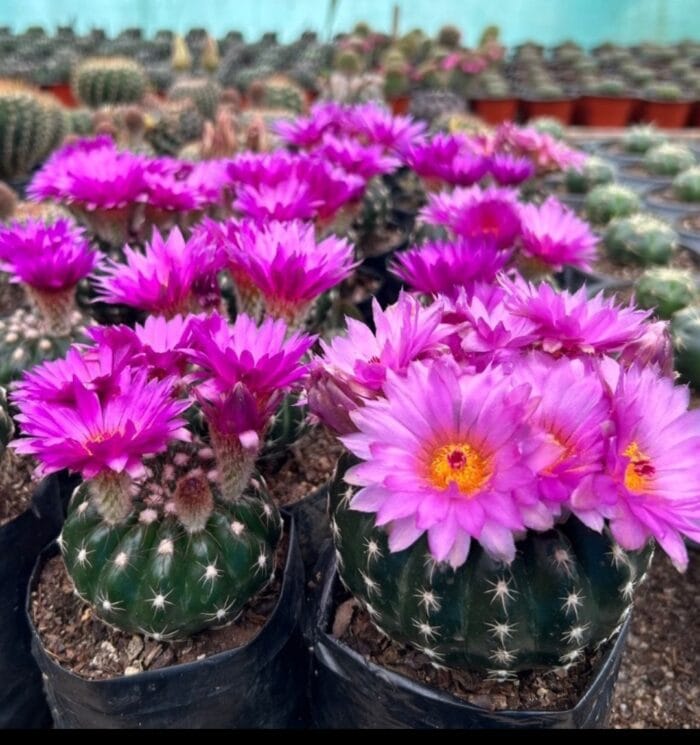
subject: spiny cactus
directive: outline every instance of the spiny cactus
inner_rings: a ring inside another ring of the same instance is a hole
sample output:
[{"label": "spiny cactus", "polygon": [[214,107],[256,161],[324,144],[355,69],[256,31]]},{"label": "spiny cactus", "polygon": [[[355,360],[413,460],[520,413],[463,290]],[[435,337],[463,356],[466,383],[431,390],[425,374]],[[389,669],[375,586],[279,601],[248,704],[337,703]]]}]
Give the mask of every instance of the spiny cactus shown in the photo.
[{"label": "spiny cactus", "polygon": [[84,108],[76,108],[68,111],[68,127],[70,133],[78,135],[90,135],[93,131],[93,113],[90,109]]},{"label": "spiny cactus", "polygon": [[585,162],[583,166],[580,170],[571,168],[565,172],[565,182],[567,190],[571,193],[580,194],[588,193],[593,188],[602,184],[607,184],[613,182],[615,177],[615,171],[613,166],[607,161],[596,156],[590,156]]},{"label": "spiny cactus", "polygon": [[529,126],[542,133],[547,134],[558,140],[562,140],[565,135],[565,129],[561,122],[558,119],[550,117],[537,117],[529,122]]},{"label": "spiny cactus", "polygon": [[192,65],[192,56],[190,52],[186,40],[181,36],[178,35],[172,38],[171,61],[171,65],[172,69],[178,72],[185,72],[191,69]]},{"label": "spiny cactus", "polygon": [[445,25],[438,31],[437,41],[439,45],[448,49],[456,49],[459,47],[461,39],[461,32],[459,28],[453,25]]},{"label": "spiny cactus", "polygon": [[146,138],[157,154],[171,155],[175,156],[186,144],[197,140],[201,137],[204,125],[204,119],[199,111],[191,101],[189,99],[180,101],[168,103],[161,107],[158,119],[147,129]]},{"label": "spiny cactus", "polygon": [[678,199],[684,202],[700,202],[700,166],[694,166],[678,174],[674,179],[672,183],[672,188],[674,196]]},{"label": "spiny cactus", "polygon": [[253,106],[259,108],[290,111],[296,113],[301,113],[305,105],[305,99],[303,91],[291,80],[283,76],[273,76],[261,81],[257,81],[247,90]]},{"label": "spiny cactus", "polygon": [[179,78],[171,88],[168,94],[168,99],[176,101],[186,99],[190,99],[205,119],[214,120],[221,93],[221,88],[219,84],[207,78]]},{"label": "spiny cactus", "polygon": [[647,309],[653,309],[658,316],[663,319],[670,319],[674,313],[692,304],[697,299],[697,288],[695,279],[693,274],[685,270],[663,267],[659,267],[646,270],[636,283],[635,290],[636,302],[641,307]]},{"label": "spiny cactus", "polygon": [[679,85],[672,82],[651,82],[644,90],[644,97],[649,100],[656,101],[676,102],[683,99],[683,92]]},{"label": "spiny cactus", "polygon": [[127,515],[113,522],[100,513],[88,482],[82,485],[73,496],[59,542],[67,568],[79,595],[93,606],[103,620],[127,632],[142,633],[157,640],[183,638],[206,627],[223,625],[237,617],[244,604],[269,581],[274,565],[274,550],[280,537],[281,519],[260,481],[253,479],[247,492],[233,502],[223,500],[217,483],[205,475],[213,465],[210,448],[182,445],[172,449],[164,462],[156,461],[150,475],[142,483]]},{"label": "spiny cactus", "polygon": [[86,105],[95,108],[108,104],[137,103],[143,98],[147,87],[147,76],[143,67],[133,60],[125,57],[97,57],[86,59],[74,69],[72,84],[75,96]]},{"label": "spiny cactus", "polygon": [[674,176],[689,168],[695,164],[695,157],[692,151],[688,148],[682,145],[670,143],[665,143],[654,147],[647,151],[643,161],[645,169],[651,174],[661,176]]},{"label": "spiny cactus", "polygon": [[201,58],[201,66],[208,72],[213,74],[218,69],[220,62],[219,50],[217,41],[207,33],[203,46]]},{"label": "spiny cactus", "polygon": [[478,670],[495,679],[507,678],[524,669],[566,667],[582,659],[585,648],[596,648],[615,635],[630,612],[632,594],[648,569],[653,550],[648,546],[637,552],[624,552],[607,533],[597,534],[573,518],[545,533],[530,532],[517,545],[516,559],[507,567],[489,557],[480,546],[472,546],[468,561],[454,571],[447,563],[437,564],[430,553],[425,536],[404,551],[390,552],[385,530],[374,526],[375,516],[349,509],[348,504],[355,490],[342,479],[352,460],[343,455],[330,489],[331,526],[341,580],[354,596],[359,599],[375,625],[395,640],[410,644],[422,651],[433,663]]},{"label": "spiny cactus", "polygon": [[646,266],[654,264],[662,265],[668,263],[678,246],[678,235],[672,227],[663,221],[649,214],[640,213],[629,217],[617,218],[609,223],[604,235],[604,244],[607,255],[614,263],[622,265],[630,263]]},{"label": "spiny cactus", "polygon": [[666,137],[652,125],[640,125],[642,126],[631,127],[624,135],[622,139],[623,148],[629,153],[639,154],[643,154],[652,148],[666,142]]},{"label": "spiny cactus", "polygon": [[616,184],[603,184],[592,189],[585,198],[585,210],[588,217],[595,224],[606,224],[615,217],[622,217],[637,213],[641,208],[641,203],[637,194],[630,189]]},{"label": "spiny cactus", "polygon": [[14,426],[11,416],[9,412],[5,389],[0,386],[0,463],[2,461],[7,445],[14,435]]},{"label": "spiny cactus", "polygon": [[16,193],[6,184],[0,181],[0,222],[8,220],[14,213],[17,207],[18,202]]},{"label": "spiny cactus", "polygon": [[408,94],[410,85],[407,69],[403,63],[399,63],[387,67],[384,73],[384,93],[387,100],[394,100]]},{"label": "spiny cactus", "polygon": [[338,50],[334,62],[334,69],[348,76],[353,76],[359,74],[362,69],[362,61],[358,53],[348,49]]},{"label": "spiny cactus", "polygon": [[671,323],[671,328],[674,350],[674,362],[675,368],[685,382],[689,383],[694,389],[700,390],[700,306],[695,305],[680,310],[674,314]]},{"label": "spiny cactus", "polygon": [[386,224],[392,205],[392,197],[389,189],[381,177],[377,176],[369,181],[363,195],[361,208],[353,226],[358,235],[360,241],[365,240]]},{"label": "spiny cactus", "polygon": [[432,122],[445,114],[464,113],[465,109],[464,100],[449,90],[421,90],[411,96],[410,113],[413,117]]}]

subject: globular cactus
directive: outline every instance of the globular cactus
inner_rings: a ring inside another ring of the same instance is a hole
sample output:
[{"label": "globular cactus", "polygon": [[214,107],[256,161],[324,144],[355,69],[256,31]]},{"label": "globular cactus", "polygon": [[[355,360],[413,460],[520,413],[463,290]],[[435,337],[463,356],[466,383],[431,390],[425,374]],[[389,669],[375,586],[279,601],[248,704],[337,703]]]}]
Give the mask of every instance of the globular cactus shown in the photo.
[{"label": "globular cactus", "polygon": [[616,184],[603,184],[592,189],[586,197],[584,205],[587,216],[593,223],[601,225],[606,224],[615,217],[624,217],[638,212],[641,208],[641,203],[637,194],[630,189]]},{"label": "globular cactus", "polygon": [[0,464],[5,453],[7,445],[14,435],[15,430],[11,416],[9,412],[5,389],[0,386]]},{"label": "globular cactus", "polygon": [[387,67],[384,72],[384,93],[387,100],[393,100],[409,94],[410,82],[406,65],[402,62],[398,62]]},{"label": "globular cactus", "polygon": [[84,108],[76,108],[68,111],[68,127],[70,133],[82,136],[92,134],[94,125],[93,113],[90,109]]},{"label": "globular cactus", "polygon": [[693,274],[685,270],[663,267],[659,267],[646,270],[636,283],[635,290],[636,301],[639,306],[646,309],[653,309],[658,317],[664,319],[670,319],[674,313],[692,304],[697,299],[697,288],[695,279]]},{"label": "globular cactus", "polygon": [[647,85],[654,80],[655,76],[654,71],[646,67],[631,61],[624,63],[620,68],[620,72],[624,75],[631,85],[636,88],[643,87]]},{"label": "globular cactus", "polygon": [[571,193],[579,194],[583,194],[587,193],[597,186],[613,182],[615,177],[615,171],[613,166],[607,161],[596,156],[589,156],[580,170],[570,168],[565,173],[565,182],[567,190]]},{"label": "globular cactus", "polygon": [[353,226],[360,240],[366,239],[385,225],[389,217],[392,205],[392,197],[391,192],[381,177],[377,176],[369,181],[363,195],[360,210]]},{"label": "globular cactus", "polygon": [[84,60],[73,71],[72,87],[77,98],[87,106],[94,108],[109,104],[118,104],[139,103],[144,96],[147,88],[147,76],[143,67],[133,60],[125,57],[96,57]]},{"label": "globular cactus", "polygon": [[656,101],[676,102],[683,99],[683,92],[679,85],[672,82],[651,82],[644,90],[644,97],[649,100]]},{"label": "globular cactus", "polygon": [[689,383],[694,389],[700,390],[700,306],[695,305],[685,308],[675,313],[671,321],[671,329],[674,351],[674,365],[676,370],[685,382]]},{"label": "globular cactus", "polygon": [[201,58],[201,66],[208,72],[212,74],[215,73],[219,66],[220,62],[220,57],[218,44],[215,38],[207,34],[204,41]]},{"label": "globular cactus", "polygon": [[47,329],[43,319],[34,312],[21,308],[0,321],[0,385],[5,385],[19,378],[23,372],[46,360],[53,360],[63,355],[73,341],[80,337],[80,329],[84,319],[77,310],[72,312],[70,319],[72,327],[68,334],[56,334]]},{"label": "globular cactus", "polygon": [[169,91],[168,96],[170,100],[177,101],[185,99],[191,100],[203,117],[213,121],[219,103],[221,92],[221,86],[214,81],[207,78],[179,78]]},{"label": "globular cactus", "polygon": [[147,129],[146,139],[157,154],[170,155],[176,156],[186,144],[198,140],[202,134],[205,120],[194,104],[189,99],[165,104],[160,108],[158,119]]},{"label": "globular cactus", "polygon": [[256,108],[289,111],[299,114],[303,111],[305,104],[305,98],[303,90],[290,79],[283,76],[273,76],[264,80],[256,81],[249,87],[248,92],[252,106]]},{"label": "globular cactus", "polygon": [[442,116],[465,112],[465,105],[464,100],[449,90],[421,90],[411,96],[410,111],[411,116],[431,122],[435,121]]},{"label": "globular cactus", "polygon": [[429,552],[425,536],[403,551],[390,553],[385,530],[374,526],[375,516],[349,509],[348,504],[355,490],[342,479],[352,460],[343,455],[330,488],[331,529],[333,534],[340,578],[351,593],[360,600],[375,626],[394,640],[412,645],[424,653],[434,664],[465,668],[499,679],[514,677],[521,670],[567,667],[583,659],[585,650],[594,650],[616,634],[630,613],[632,594],[647,572],[653,550],[649,545],[640,551],[625,551],[612,540],[608,532],[596,533],[573,518],[544,533],[529,532],[517,545],[516,559],[508,566],[491,559],[481,547],[473,544],[467,562],[454,571],[447,563],[437,564]]},{"label": "globular cactus", "polygon": [[269,581],[274,568],[274,553],[281,534],[281,518],[261,482],[253,478],[247,491],[234,502],[222,500],[217,482],[205,475],[212,466],[211,449],[181,446],[172,449],[159,471],[145,480],[133,498],[133,507],[125,517],[112,523],[99,512],[92,496],[90,482],[82,484],[74,494],[59,541],[64,560],[79,596],[91,604],[102,619],[126,632],[141,633],[157,640],[184,638],[207,627],[224,625],[236,618],[245,603]]},{"label": "globular cactus", "polygon": [[689,168],[695,164],[695,157],[692,151],[688,148],[682,145],[670,143],[664,143],[647,151],[643,160],[644,167],[650,174],[661,176],[674,176]]},{"label": "globular cactus", "polygon": [[456,49],[460,46],[461,36],[461,32],[459,28],[453,25],[445,25],[438,31],[437,41],[439,45],[451,50]]},{"label": "globular cactus", "polygon": [[660,265],[667,264],[678,247],[678,235],[672,227],[663,221],[649,214],[641,213],[611,220],[605,232],[603,241],[608,258],[616,264],[623,265],[630,263],[645,266],[656,264]]},{"label": "globular cactus", "polygon": [[538,117],[528,122],[529,126],[533,128],[540,133],[547,134],[557,140],[562,140],[565,136],[565,129],[561,122],[557,119],[552,117]]},{"label": "globular cactus", "polygon": [[338,50],[335,58],[333,68],[339,72],[350,77],[357,75],[361,72],[363,67],[362,60],[358,53],[348,49]]},{"label": "globular cactus", "polygon": [[640,125],[642,126],[631,127],[624,135],[622,139],[623,148],[629,153],[638,154],[644,154],[650,149],[666,142],[666,137],[652,125]]},{"label": "globular cactus", "polygon": [[672,183],[672,188],[674,196],[678,199],[684,202],[700,202],[700,166],[694,166],[678,174],[674,179]]},{"label": "globular cactus", "polygon": [[186,40],[181,36],[178,35],[173,37],[172,41],[171,56],[171,65],[172,69],[178,72],[184,72],[190,70],[192,66],[192,56],[190,52]]}]

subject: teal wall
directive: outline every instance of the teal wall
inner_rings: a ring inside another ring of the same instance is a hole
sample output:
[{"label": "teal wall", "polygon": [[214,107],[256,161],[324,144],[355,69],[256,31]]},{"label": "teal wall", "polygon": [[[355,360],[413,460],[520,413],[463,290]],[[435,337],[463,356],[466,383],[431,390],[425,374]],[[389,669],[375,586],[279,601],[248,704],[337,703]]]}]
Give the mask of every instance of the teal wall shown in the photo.
[{"label": "teal wall", "polygon": [[[400,30],[405,31],[418,26],[431,33],[446,23],[455,23],[461,27],[467,42],[473,43],[484,26],[493,23],[500,25],[505,43],[515,44],[531,37],[549,45],[570,37],[589,47],[606,39],[628,44],[643,40],[673,41],[685,38],[700,39],[700,0],[398,0],[401,9]],[[127,26],[140,26],[149,34],[160,28],[168,28],[182,32],[193,26],[203,26],[217,34],[232,28],[240,30],[251,40],[270,30],[278,31],[281,40],[289,41],[306,29],[327,32],[329,0],[0,0],[0,25],[8,25],[19,31],[32,24],[38,24],[50,29],[57,25],[71,25],[81,32],[98,25],[112,34]],[[390,30],[394,0],[337,0],[332,31],[347,30],[358,20],[365,20],[380,30]]]}]

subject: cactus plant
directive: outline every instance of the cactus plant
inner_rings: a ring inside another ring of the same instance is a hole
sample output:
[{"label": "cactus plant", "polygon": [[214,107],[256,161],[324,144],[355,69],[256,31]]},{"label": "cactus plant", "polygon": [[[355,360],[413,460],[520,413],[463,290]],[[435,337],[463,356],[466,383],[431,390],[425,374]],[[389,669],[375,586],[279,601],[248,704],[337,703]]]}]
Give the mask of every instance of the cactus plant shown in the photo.
[{"label": "cactus plant", "polygon": [[207,33],[202,51],[201,64],[204,69],[211,74],[215,73],[219,66],[220,60],[218,45],[215,39],[208,34]]},{"label": "cactus plant", "polygon": [[692,151],[683,145],[671,143],[664,143],[648,150],[644,157],[644,167],[650,174],[661,176],[674,176],[691,167],[695,164],[695,157]]},{"label": "cactus plant", "polygon": [[442,116],[465,112],[465,103],[459,96],[448,90],[421,90],[411,96],[410,113],[413,117],[425,120],[429,122],[433,122]]},{"label": "cactus plant", "polygon": [[5,388],[0,387],[0,463],[2,463],[6,450],[7,446],[14,434],[14,425],[8,407]]},{"label": "cactus plant", "polygon": [[644,90],[644,97],[649,100],[656,101],[676,102],[683,100],[683,92],[680,86],[671,82],[653,82],[646,86]]},{"label": "cactus plant", "polygon": [[632,127],[623,135],[622,144],[625,151],[636,154],[643,154],[652,148],[666,142],[666,137],[652,125],[641,125]]},{"label": "cactus plant", "polygon": [[637,194],[630,189],[616,184],[603,184],[592,189],[586,197],[584,205],[587,216],[595,224],[606,224],[615,217],[624,217],[638,212],[641,208],[641,203]]},{"label": "cactus plant", "polygon": [[296,113],[301,113],[305,105],[305,99],[304,92],[291,80],[285,76],[275,75],[258,82],[249,89],[249,95],[252,103],[255,107],[276,110],[284,110]]},{"label": "cactus plant", "polygon": [[190,70],[192,66],[192,56],[190,52],[186,41],[182,36],[177,35],[172,38],[171,61],[171,68],[177,72],[185,72]]},{"label": "cactus plant", "polygon": [[359,237],[360,243],[366,240],[384,226],[389,218],[392,205],[391,193],[381,176],[376,176],[368,182],[363,195],[360,210],[353,226]]},{"label": "cactus plant", "polygon": [[672,183],[672,190],[675,197],[684,202],[700,202],[700,166],[694,166],[678,174],[674,179]]},{"label": "cactus plant", "polygon": [[615,175],[614,167],[607,161],[596,156],[590,156],[586,160],[581,169],[570,168],[565,171],[565,182],[567,190],[571,193],[578,194],[583,194],[587,193],[597,186],[613,182]]},{"label": "cactus plant", "polygon": [[552,117],[537,117],[529,122],[529,126],[539,132],[549,135],[555,139],[562,140],[565,135],[565,129],[561,122],[557,119]]},{"label": "cactus plant", "polygon": [[624,265],[630,263],[646,266],[655,264],[660,265],[667,264],[678,247],[678,235],[672,227],[663,221],[651,215],[641,213],[630,216],[613,219],[608,225],[604,235],[604,245],[608,258],[616,264]]},{"label": "cactus plant", "polygon": [[197,140],[201,137],[204,125],[204,118],[190,99],[165,104],[161,107],[157,119],[148,129],[146,133],[146,139],[157,154],[170,155],[175,156],[186,144]]},{"label": "cactus plant", "polygon": [[641,308],[653,309],[660,318],[670,319],[674,313],[693,303],[697,297],[697,287],[693,274],[685,270],[681,270],[665,267],[656,267],[645,271],[635,285],[635,294],[637,303]]},{"label": "cactus plant", "polygon": [[676,312],[671,319],[671,328],[674,350],[674,363],[683,380],[688,383],[696,390],[700,390],[700,306],[695,305],[687,307]]},{"label": "cactus plant", "polygon": [[147,76],[143,67],[131,59],[123,57],[97,57],[85,59],[74,69],[72,84],[75,96],[86,105],[94,109],[107,104],[138,103],[144,97],[147,85]]},{"label": "cactus plant", "polygon": [[175,101],[190,99],[205,119],[214,120],[221,93],[221,88],[219,84],[207,78],[179,78],[170,89],[168,93],[168,99]]},{"label": "cactus plant", "polygon": [[437,41],[439,45],[447,49],[454,50],[460,46],[461,36],[461,32],[458,27],[451,25],[444,25],[439,31],[437,37]]}]

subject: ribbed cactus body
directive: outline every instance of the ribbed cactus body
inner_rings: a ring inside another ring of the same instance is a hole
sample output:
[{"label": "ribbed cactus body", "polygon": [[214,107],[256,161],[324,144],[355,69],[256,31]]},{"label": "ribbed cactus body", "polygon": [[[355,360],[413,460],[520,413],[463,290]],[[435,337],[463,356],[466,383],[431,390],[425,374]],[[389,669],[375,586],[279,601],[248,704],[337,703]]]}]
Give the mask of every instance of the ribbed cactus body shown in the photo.
[{"label": "ribbed cactus body", "polygon": [[640,126],[630,128],[624,135],[622,143],[625,150],[630,153],[643,154],[652,148],[661,144],[665,141],[665,137],[662,133],[652,126]]},{"label": "ribbed cactus body", "polygon": [[641,203],[638,196],[630,189],[616,184],[605,184],[596,187],[588,193],[585,202],[585,210],[588,217],[595,224],[606,224],[615,217],[624,217],[638,212],[641,208]]},{"label": "ribbed cactus body", "polygon": [[700,306],[691,306],[676,312],[672,319],[671,327],[674,349],[674,362],[676,370],[681,374],[683,380],[697,390],[700,389]]},{"label": "ribbed cactus body", "polygon": [[637,552],[625,552],[606,534],[597,534],[573,518],[545,533],[530,532],[518,542],[516,559],[509,565],[494,561],[473,541],[467,562],[454,571],[448,564],[437,564],[430,555],[425,536],[406,550],[390,554],[384,529],[374,527],[374,515],[348,509],[354,489],[345,483],[342,475],[352,462],[346,455],[340,462],[330,490],[331,527],[334,537],[340,577],[351,593],[360,600],[376,626],[394,640],[419,648],[433,663],[475,670],[494,678],[508,678],[520,670],[569,666],[616,634],[630,611],[633,593],[648,569],[652,554],[651,546]]},{"label": "ribbed cactus body", "polygon": [[91,500],[89,484],[83,484],[74,494],[59,542],[67,569],[80,596],[92,605],[102,619],[124,631],[144,634],[157,639],[184,638],[207,627],[220,626],[235,619],[247,601],[270,580],[274,570],[276,549],[282,525],[279,513],[261,490],[253,487],[235,503],[226,504],[218,500],[203,529],[189,533],[174,515],[159,517],[156,510],[139,503],[124,521],[112,526],[104,521]]},{"label": "ribbed cactus body", "polygon": [[271,109],[277,109],[289,111],[299,114],[303,111],[305,103],[305,97],[302,89],[290,80],[281,78],[279,79],[272,78],[262,82],[262,98],[261,103],[264,108]]},{"label": "ribbed cactus body", "polygon": [[609,163],[601,158],[594,156],[590,156],[586,161],[580,170],[574,169],[567,170],[565,177],[566,188],[570,193],[581,194],[587,193],[592,189],[597,186],[610,183],[614,180],[615,174],[613,166]]},{"label": "ribbed cactus body", "polygon": [[695,157],[690,149],[682,145],[670,143],[665,143],[651,149],[645,154],[644,161],[644,167],[650,173],[656,176],[674,176],[689,168],[695,164]]},{"label": "ribbed cactus body", "polygon": [[641,307],[647,309],[653,309],[660,318],[669,319],[676,312],[693,303],[697,296],[697,289],[694,275],[687,271],[663,267],[646,270],[636,283],[635,292],[637,304]]},{"label": "ribbed cactus body", "polygon": [[695,166],[678,174],[674,179],[672,183],[672,189],[676,198],[684,202],[689,202],[696,203],[700,202],[700,166]]},{"label": "ribbed cactus body", "polygon": [[12,419],[9,412],[5,389],[0,386],[0,460],[4,454],[7,445],[14,435],[14,427]]},{"label": "ribbed cactus body", "polygon": [[204,118],[191,100],[183,100],[165,105],[162,109],[159,120],[147,131],[146,138],[156,153],[175,156],[188,143],[199,139],[202,134],[204,123]]},{"label": "ribbed cactus body", "polygon": [[368,182],[362,200],[360,209],[354,226],[361,237],[367,237],[386,224],[392,207],[392,197],[389,189],[380,176],[376,176]]},{"label": "ribbed cactus body", "polygon": [[207,78],[181,78],[175,82],[167,96],[172,100],[179,100],[188,99],[192,101],[198,110],[205,119],[214,120],[221,93],[221,88],[219,84]]},{"label": "ribbed cactus body", "polygon": [[87,106],[94,108],[109,104],[137,103],[144,97],[147,85],[147,77],[143,67],[135,61],[125,57],[86,58],[74,71],[72,83],[75,95]]},{"label": "ribbed cactus body", "polygon": [[604,236],[605,251],[612,262],[622,265],[630,263],[645,266],[656,264],[666,264],[678,248],[678,234],[668,224],[650,215],[641,213],[629,217],[614,219],[608,226]]}]

